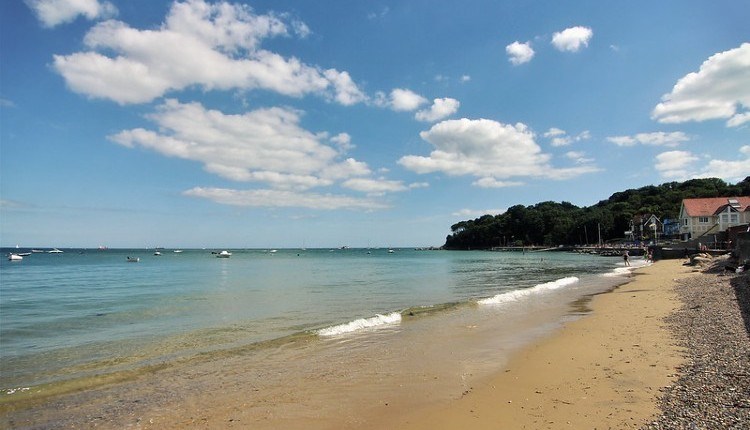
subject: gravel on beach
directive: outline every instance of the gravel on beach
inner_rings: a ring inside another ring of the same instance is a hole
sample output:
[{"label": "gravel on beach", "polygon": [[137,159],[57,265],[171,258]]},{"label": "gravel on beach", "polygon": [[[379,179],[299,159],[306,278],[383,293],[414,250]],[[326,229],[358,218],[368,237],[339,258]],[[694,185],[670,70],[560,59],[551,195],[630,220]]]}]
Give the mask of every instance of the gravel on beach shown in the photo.
[{"label": "gravel on beach", "polygon": [[678,371],[678,378],[673,385],[664,389],[659,404],[661,415],[654,421],[646,425],[644,429],[750,429],[750,273],[737,274],[725,271],[723,263],[718,263],[698,276],[689,277],[678,282],[676,290],[683,304],[678,311],[667,318],[666,322],[674,332],[680,346],[684,349],[685,363]]}]

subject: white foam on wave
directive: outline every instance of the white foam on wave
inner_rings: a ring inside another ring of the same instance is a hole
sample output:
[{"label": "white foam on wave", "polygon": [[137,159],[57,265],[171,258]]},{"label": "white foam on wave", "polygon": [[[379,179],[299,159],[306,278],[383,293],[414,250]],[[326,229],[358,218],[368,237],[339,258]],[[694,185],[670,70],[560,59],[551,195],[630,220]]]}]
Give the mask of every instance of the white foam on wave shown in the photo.
[{"label": "white foam on wave", "polygon": [[327,336],[325,337],[335,336],[387,325],[397,324],[401,322],[401,314],[398,312],[394,312],[386,315],[378,314],[374,317],[359,319],[346,323],[318,330],[317,333],[320,336]]},{"label": "white foam on wave", "polygon": [[553,281],[537,285],[533,287],[525,289],[515,290],[499,294],[489,298],[479,300],[478,303],[482,305],[496,305],[516,301],[529,296],[564,287],[577,283],[580,279],[577,277],[567,277]]},{"label": "white foam on wave", "polygon": [[643,267],[649,266],[654,264],[644,259],[637,259],[631,262],[631,266],[624,266],[618,267],[614,269],[610,272],[604,274],[601,276],[608,277],[612,277],[625,276],[630,274],[634,270]]}]

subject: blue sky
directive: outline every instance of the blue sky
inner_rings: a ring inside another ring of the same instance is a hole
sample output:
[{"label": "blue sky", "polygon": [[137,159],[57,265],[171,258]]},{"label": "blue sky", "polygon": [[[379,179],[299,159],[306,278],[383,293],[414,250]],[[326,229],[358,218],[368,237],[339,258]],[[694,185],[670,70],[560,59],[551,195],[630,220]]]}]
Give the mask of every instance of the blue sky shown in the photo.
[{"label": "blue sky", "polygon": [[552,199],[586,207],[624,189],[709,176],[735,183],[750,173],[750,8],[746,1],[543,2],[539,1],[305,1],[13,0],[0,4],[0,242],[3,246],[234,247],[441,246],[454,222]]}]

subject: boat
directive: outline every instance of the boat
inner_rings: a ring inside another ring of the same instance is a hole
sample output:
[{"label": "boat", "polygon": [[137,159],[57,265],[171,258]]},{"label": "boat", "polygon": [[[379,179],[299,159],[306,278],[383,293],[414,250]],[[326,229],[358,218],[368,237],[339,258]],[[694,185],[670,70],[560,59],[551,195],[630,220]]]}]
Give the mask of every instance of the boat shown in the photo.
[{"label": "boat", "polygon": [[127,262],[138,263],[140,259],[137,257],[132,257],[128,256],[127,258]]},{"label": "boat", "polygon": [[11,261],[19,261],[23,260],[23,257],[17,254],[10,253],[8,256],[8,260]]},{"label": "boat", "polygon": [[229,252],[225,250],[224,250],[215,255],[218,258],[227,258],[231,257],[232,254]]},{"label": "boat", "polygon": [[46,252],[50,253],[62,253],[64,252],[56,248],[55,248],[49,251]]},{"label": "boat", "polygon": [[27,253],[17,253],[14,255],[16,255],[23,257],[29,256],[32,254],[29,252],[25,252]]},{"label": "boat", "polygon": [[43,253],[46,251],[37,249],[32,249],[31,252],[34,253]]},{"label": "boat", "polygon": [[173,253],[183,253],[183,250],[177,249],[178,250],[174,250]]},{"label": "boat", "polygon": [[160,251],[155,251],[154,254],[156,256],[160,256],[162,255]]}]

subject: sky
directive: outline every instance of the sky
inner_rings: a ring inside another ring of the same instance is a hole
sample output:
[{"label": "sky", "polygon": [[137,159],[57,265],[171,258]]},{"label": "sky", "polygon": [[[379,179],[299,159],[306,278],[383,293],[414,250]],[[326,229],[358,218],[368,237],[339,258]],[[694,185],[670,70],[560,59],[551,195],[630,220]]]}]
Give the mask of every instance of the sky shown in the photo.
[{"label": "sky", "polygon": [[717,177],[734,184],[750,174],[750,4],[745,0],[588,1],[296,0],[220,1],[200,0],[15,0],[0,2],[0,246],[227,248],[441,246],[455,222],[503,212],[513,205],[553,201],[589,206],[622,190],[701,177]]}]

